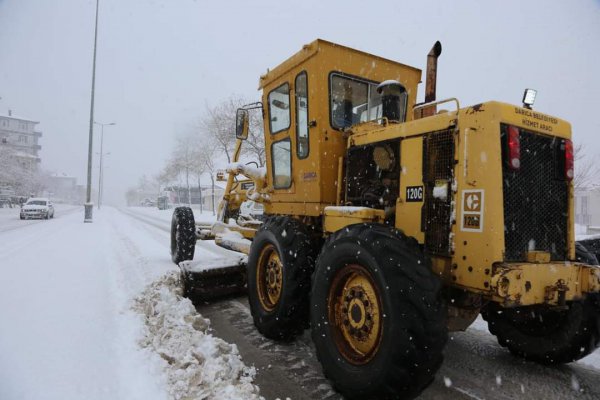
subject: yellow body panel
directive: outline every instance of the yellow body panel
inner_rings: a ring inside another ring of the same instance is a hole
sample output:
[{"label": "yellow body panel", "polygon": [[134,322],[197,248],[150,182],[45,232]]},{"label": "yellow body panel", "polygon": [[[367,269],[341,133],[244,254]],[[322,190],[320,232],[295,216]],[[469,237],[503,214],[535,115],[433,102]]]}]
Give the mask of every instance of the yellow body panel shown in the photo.
[{"label": "yellow body panel", "polygon": [[[347,141],[344,133],[331,127],[329,119],[329,73],[336,72],[358,77],[376,82],[392,79],[398,80],[406,87],[408,94],[408,111],[416,102],[417,86],[421,77],[421,70],[412,67],[322,40],[317,40],[305,46],[299,52],[261,78],[260,86],[263,90],[263,104],[267,105],[269,92],[285,83],[290,84],[290,126],[288,130],[270,135],[269,110],[265,107],[265,145],[267,161],[272,158],[271,147],[274,142],[289,138],[291,142],[292,156],[292,178],[291,187],[287,189],[273,189],[274,180],[271,162],[267,162],[267,185],[272,192],[270,204],[265,204],[265,213],[280,214],[281,207],[276,203],[312,203],[306,207],[293,206],[293,210],[288,209],[284,214],[307,215],[303,213],[296,214],[297,210],[307,210],[309,215],[316,215],[313,210],[319,209],[320,214],[325,206],[336,204],[338,165],[340,157],[344,156],[347,145]],[[298,158],[296,152],[297,142],[296,138],[294,86],[296,75],[306,70],[308,79],[308,121],[314,121],[314,125],[309,128],[309,154],[307,158]],[[408,119],[413,114],[408,112]]]},{"label": "yellow body panel", "polygon": [[[424,244],[424,234],[421,226],[422,202],[406,202],[406,187],[423,185],[422,166],[423,134],[448,129],[455,131],[455,166],[454,171],[455,185],[453,189],[455,218],[450,231],[453,253],[451,257],[434,257],[434,269],[448,280],[450,284],[483,292],[491,292],[492,265],[504,261],[504,222],[502,168],[500,140],[500,123],[506,123],[527,129],[538,128],[538,132],[567,139],[571,137],[570,124],[557,118],[511,105],[497,102],[488,102],[454,112],[445,112],[431,117],[400,124],[374,128],[366,131],[358,129],[359,133],[352,135],[349,140],[349,146],[360,146],[400,138],[401,169],[400,190],[396,204],[396,227]],[[468,195],[475,195],[482,204],[478,214],[481,219],[479,231],[460,230],[461,223],[474,215],[465,211],[463,206]],[[569,223],[570,229],[568,241],[570,259],[574,258],[574,239],[573,224]],[[571,184],[570,195],[569,215],[573,215],[572,190]],[[545,263],[546,267],[538,267],[537,271],[542,274],[551,269]],[[537,299],[531,296],[525,296],[522,301],[527,302]],[[542,255],[536,255],[532,261],[545,260]]]},{"label": "yellow body panel", "polygon": [[325,209],[323,225],[323,231],[330,233],[337,231],[345,227],[353,224],[369,222],[378,223],[383,223],[385,219],[385,214],[383,210],[377,210],[372,208],[362,207],[327,207]]},{"label": "yellow body panel", "polygon": [[564,305],[564,301],[580,300],[586,292],[600,291],[600,269],[585,264],[567,263],[546,263],[542,264],[528,263],[520,264],[500,264],[494,267],[495,271],[491,279],[491,286],[493,290],[493,299],[505,305],[512,306],[535,304]]},{"label": "yellow body panel", "polygon": [[[506,262],[501,124],[511,125],[542,135],[565,139],[571,139],[571,125],[564,120],[522,107],[491,101],[460,109],[457,99],[443,101],[456,103],[455,109],[423,118],[414,118],[422,112],[413,113],[421,70],[322,40],[317,40],[307,45],[299,52],[261,78],[260,87],[263,91],[265,142],[267,165],[266,186],[259,191],[265,196],[265,213],[296,216],[320,225],[315,230],[325,236],[353,223],[370,222],[392,224],[424,245],[428,232],[424,232],[424,199],[407,198],[412,188],[425,187],[423,174],[433,156],[424,161],[424,149],[430,139],[441,132],[452,139],[451,179],[434,181],[435,188],[448,189],[450,217],[444,228],[450,245],[447,253],[431,256],[433,269],[440,275],[445,285],[457,287],[509,306],[546,303],[553,304],[580,298],[587,292],[600,291],[600,273],[598,269],[566,261],[550,261],[550,253],[532,248],[524,257],[528,262]],[[399,81],[407,90],[407,118],[405,123],[391,123],[384,119],[358,124],[344,130],[333,129],[330,119],[330,74],[335,72],[377,83],[392,79]],[[398,193],[393,193],[395,207],[385,204],[385,210],[361,207],[327,207],[354,205],[347,198],[348,180],[355,178],[347,174],[350,152],[356,149],[370,149],[382,143],[394,150],[394,161],[400,165],[399,175],[387,178]],[[308,136],[309,154],[305,159],[297,156],[295,78],[304,71],[308,82]],[[290,88],[289,105],[289,128],[274,134],[270,132],[272,118],[269,108],[269,93],[287,82]],[[291,179],[289,188],[274,189],[275,184],[288,181],[273,175],[272,144],[288,138],[291,146]],[[567,260],[574,260],[573,184],[567,184],[568,205]]]}]

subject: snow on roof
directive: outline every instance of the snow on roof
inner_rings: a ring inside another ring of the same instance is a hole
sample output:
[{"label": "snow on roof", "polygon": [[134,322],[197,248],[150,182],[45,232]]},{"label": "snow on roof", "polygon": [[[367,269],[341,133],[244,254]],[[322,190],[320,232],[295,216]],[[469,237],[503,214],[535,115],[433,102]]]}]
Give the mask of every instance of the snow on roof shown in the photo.
[{"label": "snow on roof", "polygon": [[27,153],[19,152],[15,152],[14,155],[18,157],[24,158],[28,158],[37,159],[40,157]]},{"label": "snow on roof", "polygon": [[50,174],[50,177],[57,178],[76,178],[68,175],[63,172],[63,173],[54,172]]},{"label": "snow on roof", "polygon": [[0,114],[0,118],[5,118],[18,120],[36,123],[37,124],[41,123],[40,122],[29,118],[21,117],[13,115]]}]

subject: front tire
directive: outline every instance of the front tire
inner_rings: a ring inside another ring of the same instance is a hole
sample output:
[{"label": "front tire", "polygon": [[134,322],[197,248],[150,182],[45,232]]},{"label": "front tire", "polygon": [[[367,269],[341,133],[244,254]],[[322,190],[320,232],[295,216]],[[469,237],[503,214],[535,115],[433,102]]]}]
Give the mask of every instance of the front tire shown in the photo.
[{"label": "front tire", "polygon": [[177,265],[182,261],[189,260],[193,260],[195,249],[196,240],[194,215],[192,209],[188,207],[178,207],[174,210],[171,225],[171,238],[170,249],[172,261]]},{"label": "front tire", "polygon": [[304,224],[290,217],[275,216],[268,218],[258,231],[252,243],[247,265],[248,291],[249,303],[255,326],[267,338],[278,340],[291,340],[308,327],[310,279],[314,266],[314,254],[311,244],[310,233]]},{"label": "front tire", "polygon": [[443,305],[440,280],[431,270],[429,262],[415,240],[392,228],[374,224],[357,224],[338,231],[328,239],[317,261],[311,293],[311,318],[312,338],[325,374],[343,395],[351,399],[413,398],[419,395],[432,381],[443,360],[442,352],[447,340],[446,311]]},{"label": "front tire", "polygon": [[588,295],[585,301],[576,301],[569,303],[567,311],[540,306],[521,307],[510,309],[505,309],[495,303],[491,303],[484,309],[482,316],[488,323],[489,332],[497,337],[499,343],[515,355],[526,359],[544,364],[557,364],[568,363],[583,358],[595,350],[600,344],[600,294]]}]

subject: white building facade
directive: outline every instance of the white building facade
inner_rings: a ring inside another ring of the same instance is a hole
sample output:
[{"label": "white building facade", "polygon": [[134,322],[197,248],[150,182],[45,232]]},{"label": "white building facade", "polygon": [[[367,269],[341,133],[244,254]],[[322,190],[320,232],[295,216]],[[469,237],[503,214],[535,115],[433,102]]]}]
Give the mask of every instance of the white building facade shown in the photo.
[{"label": "white building facade", "polygon": [[579,225],[587,227],[588,234],[594,234],[600,232],[600,188],[577,190],[575,193],[575,223]]},{"label": "white building facade", "polygon": [[10,110],[7,116],[0,114],[0,146],[6,146],[17,159],[21,166],[31,171],[36,170],[41,162],[39,155],[41,148],[39,141],[42,136],[42,132],[36,131],[35,126],[40,122],[29,119],[13,116]]}]

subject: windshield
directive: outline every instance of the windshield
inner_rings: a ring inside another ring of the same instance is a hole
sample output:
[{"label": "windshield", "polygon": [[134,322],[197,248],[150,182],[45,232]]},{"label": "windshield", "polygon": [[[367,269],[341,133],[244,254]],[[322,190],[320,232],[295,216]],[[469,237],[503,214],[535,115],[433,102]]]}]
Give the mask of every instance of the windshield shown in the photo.
[{"label": "windshield", "polygon": [[[376,120],[382,117],[382,107],[381,96],[376,92],[377,83],[371,82],[357,78],[345,76],[338,74],[331,74],[330,81],[330,115],[332,127],[342,129],[359,123]],[[401,122],[404,122],[404,111],[406,107],[406,92],[400,97]]]},{"label": "windshield", "polygon": [[47,205],[47,202],[42,200],[31,200],[27,202],[26,205],[39,205],[43,206]]}]

